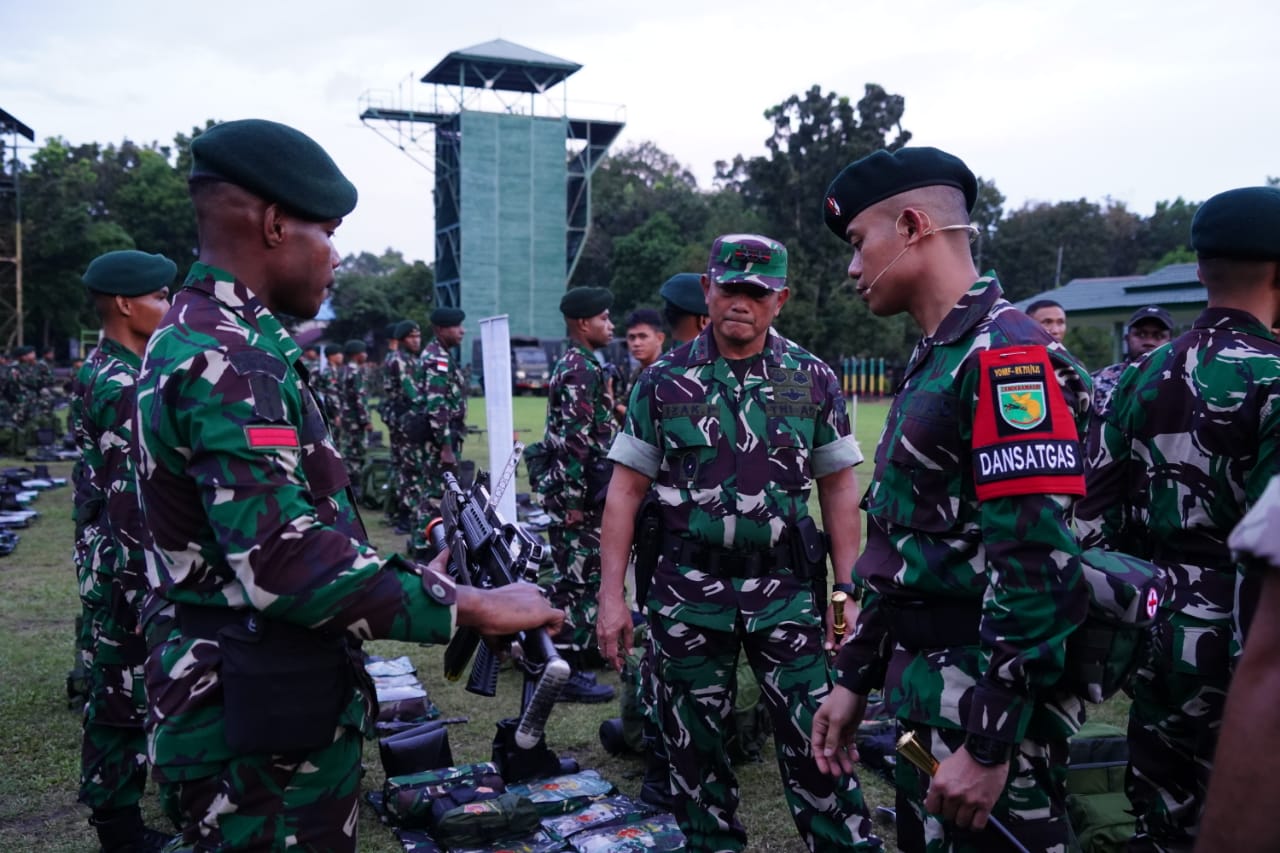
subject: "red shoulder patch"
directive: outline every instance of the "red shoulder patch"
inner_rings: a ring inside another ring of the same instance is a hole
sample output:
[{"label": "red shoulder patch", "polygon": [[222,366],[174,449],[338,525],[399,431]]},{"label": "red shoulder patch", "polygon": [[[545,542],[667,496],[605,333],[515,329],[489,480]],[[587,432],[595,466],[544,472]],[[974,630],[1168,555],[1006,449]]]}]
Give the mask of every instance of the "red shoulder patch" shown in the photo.
[{"label": "red shoulder patch", "polygon": [[297,431],[294,427],[282,426],[246,426],[244,430],[249,447],[255,449],[280,448],[299,448],[299,440]]},{"label": "red shoulder patch", "polygon": [[1047,351],[1044,346],[1026,345],[979,352],[981,372],[973,436],[973,468],[978,500],[1025,494],[1085,494],[1083,456],[1074,419],[1055,377]]}]

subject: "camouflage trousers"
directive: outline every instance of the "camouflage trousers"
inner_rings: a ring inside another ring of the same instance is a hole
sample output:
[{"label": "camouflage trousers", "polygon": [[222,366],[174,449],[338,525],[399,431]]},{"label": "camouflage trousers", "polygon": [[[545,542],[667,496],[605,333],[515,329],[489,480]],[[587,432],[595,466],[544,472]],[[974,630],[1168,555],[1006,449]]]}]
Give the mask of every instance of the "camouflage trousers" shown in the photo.
[{"label": "camouflage trousers", "polygon": [[397,503],[392,513],[394,517],[412,523],[422,498],[425,479],[426,457],[425,449],[422,445],[409,442],[401,429],[392,434],[393,458],[398,461],[395,485],[396,489],[392,494]]},{"label": "camouflage trousers", "polygon": [[389,523],[394,523],[399,510],[399,496],[401,488],[401,448],[404,441],[403,434],[388,420],[387,425],[388,430],[387,435],[390,460],[390,471],[386,494],[385,513],[386,518]]},{"label": "camouflage trousers", "polygon": [[[1068,744],[1065,739],[1042,742],[1028,738],[1020,743],[1010,763],[1010,777],[993,811],[994,816],[1006,825],[1023,846],[1033,853],[1068,853],[1079,849],[1066,810],[1066,780]],[[897,829],[899,849],[907,853],[982,853],[1015,849],[990,824],[982,831],[962,830],[944,823],[940,816],[926,813],[923,806],[930,778],[906,761],[898,761],[895,767]],[[967,733],[960,730],[933,728],[900,721],[902,730],[915,732],[917,742],[930,750],[940,763],[963,745]]]},{"label": "camouflage trousers", "polygon": [[168,815],[182,831],[184,848],[196,851],[275,851],[289,849],[331,853],[354,853],[357,847],[358,801],[362,740],[358,732],[344,728],[333,744],[304,756],[248,755],[231,760],[215,776],[163,784],[162,799],[175,812]]},{"label": "camouflage trousers", "polygon": [[367,461],[368,431],[361,429],[353,429],[343,432],[342,441],[339,447],[349,479],[353,487],[358,493],[361,486],[363,469]]},{"label": "camouflage trousers", "polygon": [[440,515],[440,506],[444,491],[443,475],[447,470],[457,475],[457,466],[446,466],[441,462],[439,449],[433,446],[428,446],[424,455],[425,465],[422,480],[422,493],[421,498],[412,516],[411,533],[414,549],[423,549],[427,547],[426,528],[430,521]]},{"label": "camouflage trousers", "polygon": [[1202,812],[1229,683],[1232,628],[1227,620],[1210,622],[1175,612],[1158,630],[1148,664],[1138,669],[1131,686],[1132,701],[1128,729],[1130,760],[1126,775],[1126,790],[1137,816],[1135,836],[1130,845],[1130,850],[1191,850]]},{"label": "camouflage trousers", "polygon": [[596,646],[595,625],[598,612],[598,594],[600,582],[600,535],[601,513],[597,510],[587,514],[581,526],[570,528],[558,524],[548,530],[556,576],[548,591],[551,604],[566,611],[564,626],[554,639],[557,648],[577,654]]},{"label": "camouflage trousers", "polygon": [[746,848],[746,830],[736,816],[740,795],[723,736],[735,706],[735,671],[740,653],[747,655],[773,722],[776,755],[781,772],[786,801],[803,842],[813,851],[879,850],[856,775],[837,780],[818,771],[811,749],[810,734],[814,713],[831,688],[820,623],[814,615],[803,621],[784,622],[759,632],[717,631],[674,621],[651,612],[650,621],[663,734],[670,761],[670,783],[675,801],[674,811],[692,851],[738,851]]}]

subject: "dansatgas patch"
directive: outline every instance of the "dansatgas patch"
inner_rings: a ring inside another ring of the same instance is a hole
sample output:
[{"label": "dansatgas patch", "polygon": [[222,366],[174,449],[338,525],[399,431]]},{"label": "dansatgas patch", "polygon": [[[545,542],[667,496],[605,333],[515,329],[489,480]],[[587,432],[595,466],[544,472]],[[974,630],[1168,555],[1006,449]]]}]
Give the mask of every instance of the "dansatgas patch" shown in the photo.
[{"label": "dansatgas patch", "polygon": [[1074,420],[1055,378],[1047,350],[1041,346],[1019,346],[979,352],[981,378],[973,434],[973,464],[976,494],[980,500],[1023,494],[1084,494],[1083,458]]}]

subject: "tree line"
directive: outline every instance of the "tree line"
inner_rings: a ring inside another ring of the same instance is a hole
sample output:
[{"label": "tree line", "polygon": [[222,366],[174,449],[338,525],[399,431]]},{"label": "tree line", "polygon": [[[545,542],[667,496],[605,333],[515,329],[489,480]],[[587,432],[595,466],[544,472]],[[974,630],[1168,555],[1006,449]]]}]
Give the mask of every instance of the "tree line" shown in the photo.
[{"label": "tree line", "polygon": [[[635,307],[657,305],[657,287],[673,273],[703,270],[711,241],[722,232],[762,232],[782,241],[789,249],[792,298],[778,323],[782,332],[830,361],[842,356],[879,356],[902,362],[916,337],[905,318],[874,319],[855,295],[846,274],[849,250],[821,222],[821,192],[845,164],[880,148],[896,150],[913,140],[904,124],[905,98],[869,83],[858,100],[815,86],[764,111],[766,154],[717,162],[711,188],[701,188],[688,168],[651,141],[614,151],[597,169],[592,184],[592,229],[571,283],[608,286],[616,293],[613,313],[619,320]],[[184,270],[195,257],[195,221],[186,190],[190,140],[205,128],[176,133],[172,144],[74,144],[52,137],[24,163],[0,150],[8,175],[18,172],[24,233],[25,340],[44,347],[73,337],[97,324],[78,278],[91,259],[102,252],[129,247],[165,253]],[[997,269],[1008,296],[1016,301],[1077,277],[1130,275],[1192,257],[1188,244],[1190,221],[1198,205],[1180,198],[1159,202],[1147,217],[1112,199],[1029,203],[1009,212],[993,178],[982,176],[973,220],[981,232],[973,247],[980,270]],[[337,274],[329,339],[378,338],[387,323],[407,317],[425,322],[435,290],[432,267],[389,248],[381,256],[366,252],[346,257]],[[0,187],[0,257],[13,256],[13,186],[6,195]],[[0,346],[16,340],[14,317],[0,317]],[[12,293],[12,265],[0,265],[0,293]]]}]

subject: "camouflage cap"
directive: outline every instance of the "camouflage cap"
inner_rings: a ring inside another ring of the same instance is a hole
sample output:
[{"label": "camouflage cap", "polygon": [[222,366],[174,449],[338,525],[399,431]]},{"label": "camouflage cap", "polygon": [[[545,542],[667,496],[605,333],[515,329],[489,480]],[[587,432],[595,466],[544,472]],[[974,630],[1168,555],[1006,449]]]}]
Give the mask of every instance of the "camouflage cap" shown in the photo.
[{"label": "camouflage cap", "polygon": [[162,254],[150,254],[135,250],[120,250],[106,253],[95,258],[88,266],[82,277],[84,283],[92,292],[130,297],[156,292],[172,285],[177,272],[177,264]]},{"label": "camouflage cap", "polygon": [[713,244],[708,262],[707,275],[711,282],[720,284],[741,283],[750,284],[773,291],[780,291],[787,287],[787,251],[780,242],[766,236],[749,234],[734,234],[719,236]]},{"label": "camouflage cap", "polygon": [[613,302],[613,295],[611,291],[605,288],[593,287],[579,287],[568,290],[560,301],[560,310],[566,319],[581,319],[593,317],[609,309]]},{"label": "camouflage cap", "polygon": [[660,296],[672,305],[688,314],[706,317],[709,313],[701,283],[701,276],[697,273],[679,273],[668,279],[660,288]]},{"label": "camouflage cap", "polygon": [[862,211],[879,202],[907,191],[929,186],[948,186],[960,190],[964,195],[967,210],[972,211],[977,196],[977,179],[965,163],[957,157],[932,147],[905,147],[892,152],[882,149],[849,164],[835,178],[826,190],[823,207],[824,219],[830,230],[843,240],[847,239],[848,224]]},{"label": "camouflage cap", "polygon": [[1234,189],[1215,195],[1201,205],[1193,218],[1191,229],[1191,246],[1201,258],[1232,258],[1244,260],[1280,260],[1280,188],[1255,186]]},{"label": "camouflage cap", "polygon": [[201,133],[191,143],[192,163],[190,177],[220,180],[237,185],[270,202],[277,202],[300,216],[315,221],[325,221],[344,217],[356,207],[357,190],[320,145],[304,133],[286,125],[261,119],[246,119],[221,123]]},{"label": "camouflage cap", "polygon": [[351,339],[346,342],[342,350],[343,354],[348,356],[367,352],[367,347],[365,341],[358,339]]},{"label": "camouflage cap", "polygon": [[432,325],[444,328],[461,325],[465,317],[465,312],[461,309],[456,307],[442,306],[433,310],[429,318]]}]

